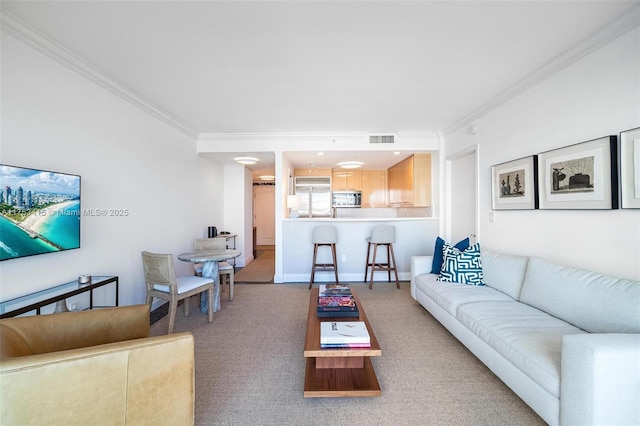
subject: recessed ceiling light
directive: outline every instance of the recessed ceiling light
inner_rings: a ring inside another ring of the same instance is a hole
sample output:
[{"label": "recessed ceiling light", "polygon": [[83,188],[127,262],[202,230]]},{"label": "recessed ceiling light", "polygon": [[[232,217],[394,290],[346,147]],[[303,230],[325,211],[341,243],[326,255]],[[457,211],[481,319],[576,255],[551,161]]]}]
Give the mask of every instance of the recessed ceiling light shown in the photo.
[{"label": "recessed ceiling light", "polygon": [[275,180],[275,176],[269,175],[261,175],[260,178],[263,181],[273,181]]},{"label": "recessed ceiling light", "polygon": [[254,157],[237,157],[233,160],[240,164],[247,165],[253,165],[258,163],[258,159]]},{"label": "recessed ceiling light", "polygon": [[319,156],[322,156],[326,154],[323,152],[317,152],[318,157]]},{"label": "recessed ceiling light", "polygon": [[400,155],[400,151],[395,151],[394,150],[393,155]]},{"label": "recessed ceiling light", "polygon": [[353,169],[363,167],[363,163],[359,161],[348,161],[344,162],[338,163],[339,168],[349,169]]}]

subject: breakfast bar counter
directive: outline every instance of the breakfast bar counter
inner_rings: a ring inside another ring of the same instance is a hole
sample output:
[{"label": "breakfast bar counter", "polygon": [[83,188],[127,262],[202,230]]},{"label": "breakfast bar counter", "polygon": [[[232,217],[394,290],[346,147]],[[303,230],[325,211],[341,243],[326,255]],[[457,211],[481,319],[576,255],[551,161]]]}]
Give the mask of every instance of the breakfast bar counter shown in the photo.
[{"label": "breakfast bar counter", "polygon": [[330,224],[340,222],[382,222],[382,223],[399,221],[400,222],[411,221],[438,220],[434,218],[420,217],[382,217],[374,218],[370,217],[366,218],[353,217],[333,218],[324,217],[312,218],[302,218],[290,219],[284,219],[284,221],[307,222]]},{"label": "breakfast bar counter", "polygon": [[[313,254],[312,233],[315,226],[329,224],[336,227],[338,234],[338,241],[336,245],[339,277],[340,281],[349,282],[358,282],[364,280],[367,246],[366,238],[370,236],[374,226],[378,224],[387,224],[394,225],[396,229],[396,241],[394,248],[400,281],[407,281],[410,277],[410,257],[417,255],[432,254],[434,242],[439,233],[439,219],[428,217],[396,217],[392,218],[310,218],[282,219],[282,275],[276,278],[276,282],[309,282]],[[325,282],[336,281],[332,271],[324,272],[320,271],[315,274],[315,282]],[[318,250],[318,263],[330,262],[330,250]],[[374,281],[387,280],[387,274],[376,273]]]}]

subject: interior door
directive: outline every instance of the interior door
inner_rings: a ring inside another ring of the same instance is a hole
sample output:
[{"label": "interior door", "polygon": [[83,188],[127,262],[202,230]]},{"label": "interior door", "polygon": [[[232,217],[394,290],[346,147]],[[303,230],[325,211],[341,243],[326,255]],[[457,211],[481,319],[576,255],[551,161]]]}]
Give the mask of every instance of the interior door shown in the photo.
[{"label": "interior door", "polygon": [[445,158],[445,187],[446,201],[445,206],[446,228],[446,237],[452,244],[469,236],[471,245],[478,241],[478,194],[478,176],[477,163],[478,147],[469,149]]},{"label": "interior door", "polygon": [[275,185],[262,185],[260,186],[254,186],[254,224],[256,227],[256,245],[275,245]]}]

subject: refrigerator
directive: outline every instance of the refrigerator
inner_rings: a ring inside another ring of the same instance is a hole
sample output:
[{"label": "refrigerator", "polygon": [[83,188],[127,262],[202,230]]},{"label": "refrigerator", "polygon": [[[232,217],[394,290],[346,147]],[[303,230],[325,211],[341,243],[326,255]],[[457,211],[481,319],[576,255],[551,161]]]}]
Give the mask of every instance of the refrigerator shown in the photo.
[{"label": "refrigerator", "polygon": [[316,218],[317,217],[331,217],[331,177],[301,176],[295,177],[295,194],[301,196],[301,205],[298,211],[300,217]]}]

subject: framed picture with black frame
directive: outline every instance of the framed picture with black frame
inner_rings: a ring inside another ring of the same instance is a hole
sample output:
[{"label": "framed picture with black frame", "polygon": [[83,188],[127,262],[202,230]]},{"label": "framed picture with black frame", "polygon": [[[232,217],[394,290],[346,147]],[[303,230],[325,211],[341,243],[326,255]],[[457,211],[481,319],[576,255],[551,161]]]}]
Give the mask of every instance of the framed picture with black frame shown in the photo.
[{"label": "framed picture with black frame", "polygon": [[640,208],[640,126],[638,128],[627,130],[620,133],[620,170],[621,192],[621,208]]},{"label": "framed picture with black frame", "polygon": [[530,156],[495,165],[491,167],[492,180],[492,210],[517,210],[538,209],[538,193],[537,188],[538,182],[537,155]]},{"label": "framed picture with black frame", "polygon": [[618,209],[618,203],[617,136],[611,135],[538,154],[539,198],[539,209]]}]

